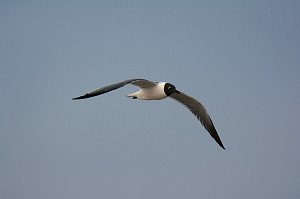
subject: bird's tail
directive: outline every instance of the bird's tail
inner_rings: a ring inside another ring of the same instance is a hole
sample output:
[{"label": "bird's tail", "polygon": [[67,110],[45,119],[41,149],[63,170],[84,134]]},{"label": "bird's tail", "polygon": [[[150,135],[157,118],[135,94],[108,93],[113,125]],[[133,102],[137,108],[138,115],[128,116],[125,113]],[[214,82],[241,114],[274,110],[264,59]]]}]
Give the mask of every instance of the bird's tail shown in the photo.
[{"label": "bird's tail", "polygon": [[133,99],[138,99],[138,95],[137,94],[139,91],[129,94],[128,94],[125,96]]}]

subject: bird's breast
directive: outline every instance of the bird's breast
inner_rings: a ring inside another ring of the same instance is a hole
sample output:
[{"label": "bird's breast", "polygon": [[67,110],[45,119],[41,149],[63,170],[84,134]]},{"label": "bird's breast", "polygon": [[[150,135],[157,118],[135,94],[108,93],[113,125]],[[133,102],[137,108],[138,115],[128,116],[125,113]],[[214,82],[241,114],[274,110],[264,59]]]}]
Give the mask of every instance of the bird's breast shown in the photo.
[{"label": "bird's breast", "polygon": [[148,88],[144,88],[139,91],[138,90],[137,96],[139,99],[146,100],[160,100],[166,98],[167,96],[164,91],[164,84],[166,83],[160,82],[162,83],[158,83],[156,86]]}]

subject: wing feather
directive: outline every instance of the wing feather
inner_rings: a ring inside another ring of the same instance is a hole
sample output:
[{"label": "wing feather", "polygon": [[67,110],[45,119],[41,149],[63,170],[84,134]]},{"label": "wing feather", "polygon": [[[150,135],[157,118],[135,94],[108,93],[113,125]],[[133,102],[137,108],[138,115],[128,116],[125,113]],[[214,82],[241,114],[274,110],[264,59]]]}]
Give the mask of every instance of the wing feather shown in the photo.
[{"label": "wing feather", "polygon": [[225,149],[224,145],[223,145],[219,136],[210,117],[205,108],[200,102],[189,96],[180,91],[180,93],[174,93],[169,96],[181,103],[189,109],[196,117],[210,134],[220,146],[224,149]]},{"label": "wing feather", "polygon": [[91,92],[87,93],[84,95],[74,98],[73,99],[73,100],[84,99],[100,95],[117,89],[122,87],[128,84],[132,84],[140,87],[141,88],[151,87],[156,85],[156,83],[145,79],[130,79],[128,80],[127,80],[113,84],[106,86],[102,87]]}]

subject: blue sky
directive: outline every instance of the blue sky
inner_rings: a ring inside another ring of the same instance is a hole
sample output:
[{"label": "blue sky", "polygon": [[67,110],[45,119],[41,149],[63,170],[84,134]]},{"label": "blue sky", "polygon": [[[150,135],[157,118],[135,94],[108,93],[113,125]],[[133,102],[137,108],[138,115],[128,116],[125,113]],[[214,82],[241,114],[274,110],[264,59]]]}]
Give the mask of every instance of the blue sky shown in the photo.
[{"label": "blue sky", "polygon": [[[298,147],[300,136],[298,128],[300,105],[299,78],[300,10],[299,1],[98,1],[3,1],[0,4],[0,85],[1,92],[0,119],[0,197],[4,199],[13,198],[73,198],[105,198],[109,199],[124,198],[247,198],[300,198],[300,155]],[[171,82],[180,90],[200,100],[207,109],[227,150],[222,150],[214,141],[190,112],[172,99],[151,102],[131,100],[123,96],[137,89],[133,86],[127,86],[117,91],[99,97],[81,101],[72,101],[71,98],[105,85],[131,78],[145,78],[150,80]]]}]

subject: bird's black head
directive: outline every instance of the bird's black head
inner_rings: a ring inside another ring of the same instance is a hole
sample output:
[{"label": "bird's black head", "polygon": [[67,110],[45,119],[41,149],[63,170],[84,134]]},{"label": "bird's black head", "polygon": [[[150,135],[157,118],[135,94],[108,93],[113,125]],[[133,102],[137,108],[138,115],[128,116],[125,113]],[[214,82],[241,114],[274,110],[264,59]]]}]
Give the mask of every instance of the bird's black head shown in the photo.
[{"label": "bird's black head", "polygon": [[167,96],[169,96],[174,93],[176,93],[180,94],[180,92],[175,89],[177,88],[173,85],[169,83],[166,83],[164,86],[164,91]]}]

